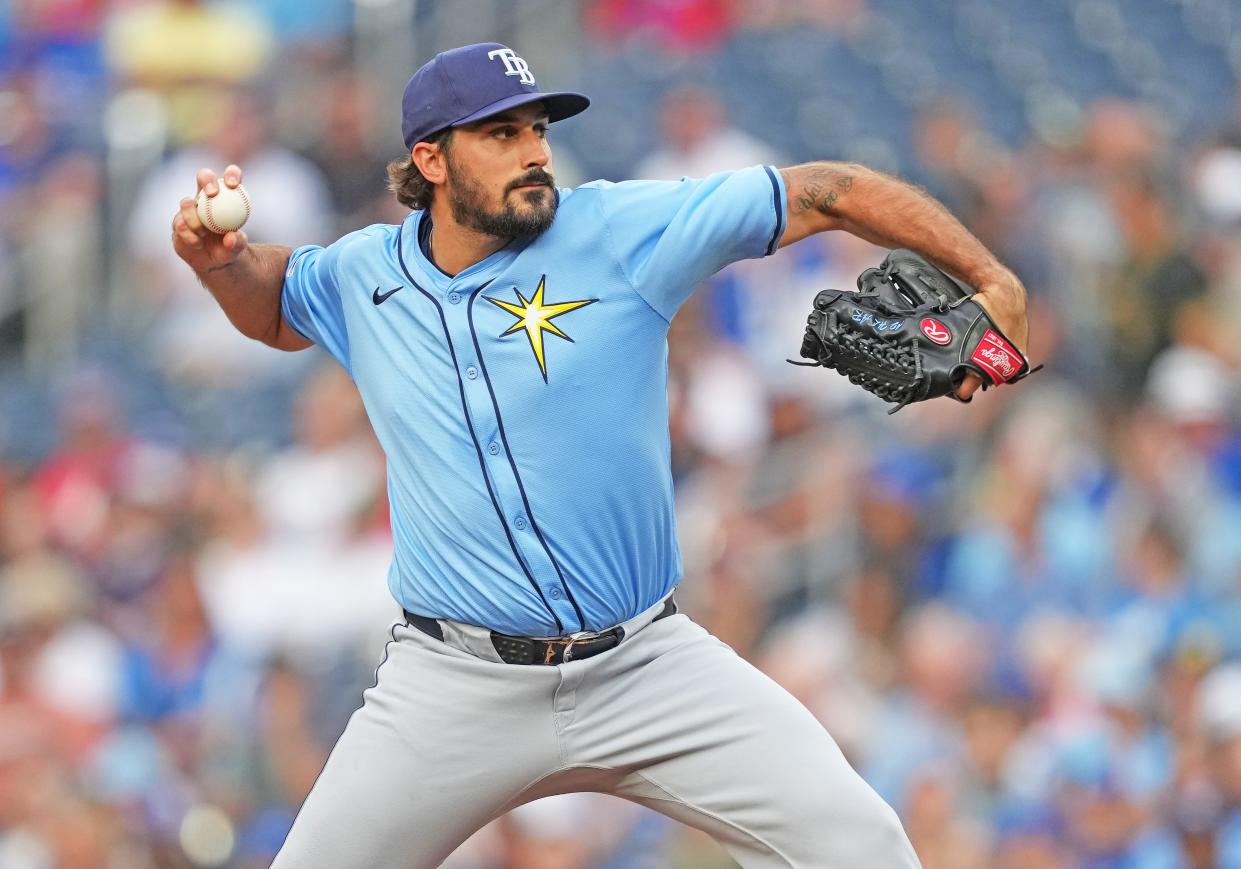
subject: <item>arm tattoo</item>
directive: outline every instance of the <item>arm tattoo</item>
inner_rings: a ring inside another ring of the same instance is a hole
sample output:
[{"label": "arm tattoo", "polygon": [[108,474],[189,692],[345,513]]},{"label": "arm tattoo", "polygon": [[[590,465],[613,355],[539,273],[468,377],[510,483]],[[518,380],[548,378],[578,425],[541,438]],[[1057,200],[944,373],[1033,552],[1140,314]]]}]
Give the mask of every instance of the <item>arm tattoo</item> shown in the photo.
[{"label": "arm tattoo", "polygon": [[801,184],[795,195],[795,213],[802,213],[813,208],[827,215],[832,215],[839,199],[853,188],[854,176],[827,164],[816,164],[808,168],[801,177]]}]

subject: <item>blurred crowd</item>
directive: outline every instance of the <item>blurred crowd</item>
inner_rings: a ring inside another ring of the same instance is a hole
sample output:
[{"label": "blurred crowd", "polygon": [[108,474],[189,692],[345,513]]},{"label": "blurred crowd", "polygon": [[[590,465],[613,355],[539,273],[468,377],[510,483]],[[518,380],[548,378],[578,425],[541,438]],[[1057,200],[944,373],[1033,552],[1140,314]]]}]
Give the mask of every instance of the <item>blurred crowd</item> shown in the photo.
[{"label": "blurred crowd", "polygon": [[[170,249],[168,224],[198,167],[240,163],[257,210],[247,229],[252,241],[326,242],[357,226],[403,217],[384,187],[384,165],[400,148],[391,94],[438,43],[378,77],[393,32],[507,39],[517,12],[576,20],[580,74],[620,52],[669,63],[659,109],[626,121],[647,137],[628,177],[696,177],[730,167],[841,156],[798,149],[739,122],[737,96],[675,75],[686,57],[709,57],[756,30],[844,39],[869,12],[865,0],[727,3],[718,0],[474,3],[478,31],[464,30],[453,4],[272,0],[236,5],[180,0],[14,2],[0,16],[0,869],[267,866],[374,670],[396,609],[384,583],[390,547],[383,459],[349,377],[317,351],[283,355],[240,338]],[[895,414],[831,373],[792,367],[810,298],[822,287],[846,288],[884,252],[842,233],[810,239],[765,261],[736,264],[701,288],[674,321],[670,341],[671,439],[685,569],[681,607],[804,701],[903,820],[926,869],[1241,869],[1241,94],[1212,128],[1174,129],[1155,104],[1120,94],[1083,103],[1071,121],[1010,141],[990,129],[965,83],[910,108],[907,174],[949,205],[1030,287],[1033,358],[1048,367],[1020,386]],[[609,797],[581,793],[533,803],[486,827],[445,864],[456,869],[707,869],[732,865],[712,842],[654,813]],[[593,156],[556,141],[559,183],[574,184]],[[511,37],[537,72],[557,46]]]}]

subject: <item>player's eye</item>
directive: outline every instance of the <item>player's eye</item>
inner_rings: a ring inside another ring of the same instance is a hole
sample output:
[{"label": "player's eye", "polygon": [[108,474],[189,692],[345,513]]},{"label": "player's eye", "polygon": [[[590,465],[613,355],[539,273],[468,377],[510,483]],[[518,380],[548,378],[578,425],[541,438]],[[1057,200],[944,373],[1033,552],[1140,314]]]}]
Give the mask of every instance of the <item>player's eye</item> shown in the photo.
[{"label": "player's eye", "polygon": [[495,129],[492,134],[494,136],[501,139],[512,138],[516,133],[516,129],[510,125],[506,125]]},{"label": "player's eye", "polygon": [[534,129],[535,133],[541,138],[546,138],[548,134],[548,124],[535,124]]}]

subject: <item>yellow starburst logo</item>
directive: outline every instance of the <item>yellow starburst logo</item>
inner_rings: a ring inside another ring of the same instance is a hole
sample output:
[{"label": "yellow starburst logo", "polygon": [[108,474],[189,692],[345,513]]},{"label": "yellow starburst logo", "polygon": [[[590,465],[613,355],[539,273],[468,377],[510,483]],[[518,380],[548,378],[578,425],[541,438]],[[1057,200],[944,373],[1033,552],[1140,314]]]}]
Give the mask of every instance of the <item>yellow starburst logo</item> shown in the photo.
[{"label": "yellow starburst logo", "polygon": [[517,321],[501,334],[500,338],[524,329],[545,383],[547,378],[543,333],[548,332],[570,342],[574,341],[550,321],[555,318],[598,301],[593,299],[550,304],[544,304],[545,275],[543,275],[530,301],[525,299],[519,290],[514,289],[520,304],[514,304],[497,298],[485,297],[490,302],[517,317]]}]

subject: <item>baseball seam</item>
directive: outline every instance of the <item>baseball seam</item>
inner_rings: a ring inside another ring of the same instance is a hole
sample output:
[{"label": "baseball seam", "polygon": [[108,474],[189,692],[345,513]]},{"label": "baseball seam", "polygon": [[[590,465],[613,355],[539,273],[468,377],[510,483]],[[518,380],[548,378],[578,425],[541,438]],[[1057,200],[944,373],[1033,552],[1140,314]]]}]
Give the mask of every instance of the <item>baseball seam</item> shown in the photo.
[{"label": "baseball seam", "polygon": [[[208,229],[218,234],[224,234],[232,230],[226,230],[220,227],[214,218],[212,205],[216,196],[207,196],[205,199],[206,225]],[[244,215],[242,221],[242,226],[247,221],[251,212],[251,204],[247,193],[243,187],[233,188],[240,195],[244,208]]]}]

